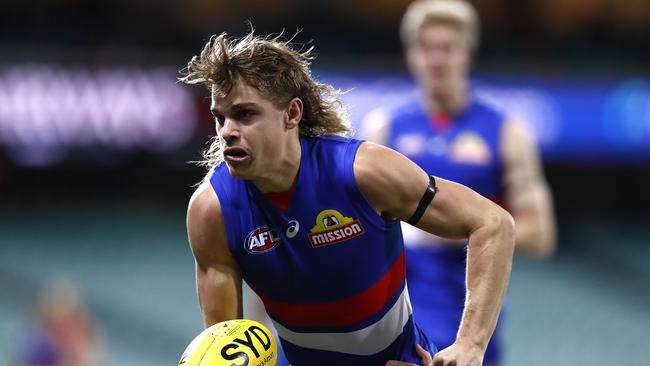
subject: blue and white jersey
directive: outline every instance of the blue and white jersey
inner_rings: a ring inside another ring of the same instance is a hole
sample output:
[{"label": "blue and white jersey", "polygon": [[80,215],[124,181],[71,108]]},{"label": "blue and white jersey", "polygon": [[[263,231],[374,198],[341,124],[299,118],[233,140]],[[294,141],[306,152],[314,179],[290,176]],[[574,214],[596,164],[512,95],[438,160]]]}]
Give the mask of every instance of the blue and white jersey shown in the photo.
[{"label": "blue and white jersey", "polygon": [[243,278],[260,297],[279,335],[286,356],[292,365],[382,365],[391,358],[420,364],[413,347],[418,343],[433,354],[436,349],[415,324],[405,279],[405,255],[399,221],[387,221],[381,218],[362,194],[354,178],[353,163],[360,141],[341,137],[301,138],[301,160],[293,194],[286,211],[281,213],[251,181],[233,179],[224,163],[217,167],[209,179],[220,200],[230,250],[240,267]]},{"label": "blue and white jersey", "polygon": [[[407,156],[429,174],[460,183],[503,206],[503,168],[500,153],[500,138],[505,117],[472,94],[467,107],[456,116],[448,116],[446,123],[434,120],[423,108],[421,103],[414,101],[392,111],[388,146]],[[418,323],[433,342],[441,349],[451,345],[455,339],[465,302],[466,253],[465,248],[437,242],[436,238],[409,226],[403,233],[407,251],[407,275],[414,311],[418,318]],[[498,359],[500,344],[500,331],[498,325],[485,356],[485,363],[489,364]]]}]

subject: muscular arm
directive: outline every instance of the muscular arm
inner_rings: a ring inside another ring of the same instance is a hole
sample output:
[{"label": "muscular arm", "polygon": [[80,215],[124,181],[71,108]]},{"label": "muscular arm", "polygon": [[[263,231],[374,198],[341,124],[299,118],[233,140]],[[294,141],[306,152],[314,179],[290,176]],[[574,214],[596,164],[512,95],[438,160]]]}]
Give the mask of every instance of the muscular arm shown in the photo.
[{"label": "muscular arm", "polygon": [[[437,179],[438,192],[429,205],[417,226],[433,234],[453,239],[469,238],[467,266],[467,293],[466,304],[456,342],[464,347],[484,352],[495,326],[509,279],[514,245],[514,224],[511,216],[503,209],[464,186],[442,179]],[[371,203],[377,212],[396,219],[407,220],[414,212],[428,184],[429,179],[426,173],[404,156],[389,149],[372,143],[363,143],[358,150],[354,165],[354,173],[361,190]]]},{"label": "muscular arm", "polygon": [[[509,121],[504,124],[501,139],[501,157],[504,163],[504,181],[506,206],[516,222],[516,250],[521,253],[542,258],[550,256],[556,248],[556,231],[551,192],[545,180],[538,152],[532,140],[520,125],[513,121]],[[369,141],[385,145],[389,138],[390,116],[387,110],[380,108],[374,110],[367,114],[363,121],[360,136]]]},{"label": "muscular arm", "polygon": [[190,246],[195,259],[197,292],[204,324],[206,328],[218,322],[242,317],[241,277],[239,269],[228,248],[221,207],[216,194],[208,184],[203,184],[196,191],[190,201],[187,216],[187,227]]},{"label": "muscular arm", "polygon": [[551,193],[545,180],[538,152],[534,144],[521,125],[515,122],[511,121],[505,123],[502,132],[501,154],[504,165],[504,181],[506,205],[517,223],[516,234],[516,251],[529,255],[540,257],[549,257],[553,252],[556,245],[555,221],[552,202]]}]

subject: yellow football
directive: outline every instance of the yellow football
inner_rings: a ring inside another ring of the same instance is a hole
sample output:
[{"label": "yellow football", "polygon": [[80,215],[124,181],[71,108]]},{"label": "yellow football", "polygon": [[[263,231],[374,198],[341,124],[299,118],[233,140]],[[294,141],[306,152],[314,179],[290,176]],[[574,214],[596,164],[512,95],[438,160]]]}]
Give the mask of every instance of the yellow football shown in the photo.
[{"label": "yellow football", "polygon": [[183,353],[179,362],[178,366],[275,366],[277,359],[277,345],[271,331],[260,323],[251,320],[241,319],[236,319],[218,323],[206,329],[194,338]]}]

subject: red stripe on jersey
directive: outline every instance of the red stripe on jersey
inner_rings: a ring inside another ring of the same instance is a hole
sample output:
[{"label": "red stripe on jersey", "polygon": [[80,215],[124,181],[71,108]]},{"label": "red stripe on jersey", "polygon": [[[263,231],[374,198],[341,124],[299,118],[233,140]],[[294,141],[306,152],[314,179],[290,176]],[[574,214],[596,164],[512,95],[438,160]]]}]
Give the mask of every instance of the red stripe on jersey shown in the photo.
[{"label": "red stripe on jersey", "polygon": [[292,304],[279,302],[271,299],[254,289],[260,297],[269,313],[278,321],[285,326],[304,327],[332,327],[353,325],[366,319],[381,310],[394,295],[404,282],[405,274],[405,256],[403,251],[400,256],[382,277],[372,286],[361,293],[344,299],[329,302],[314,304]]}]

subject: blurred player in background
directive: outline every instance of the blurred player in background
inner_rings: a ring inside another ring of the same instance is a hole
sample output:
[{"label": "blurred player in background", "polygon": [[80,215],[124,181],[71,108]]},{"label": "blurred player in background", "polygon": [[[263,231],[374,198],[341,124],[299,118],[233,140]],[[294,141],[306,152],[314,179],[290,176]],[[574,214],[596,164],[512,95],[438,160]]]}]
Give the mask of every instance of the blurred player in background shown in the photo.
[{"label": "blurred player in background", "polygon": [[[513,218],[497,205],[461,185],[429,176],[404,156],[382,146],[344,137],[350,129],[337,110],[338,94],[331,86],[313,81],[309,68],[310,52],[298,53],[283,42],[255,37],[252,33],[240,40],[228,40],[225,34],[212,37],[200,54],[190,61],[182,82],[207,85],[211,90],[217,137],[205,155],[209,173],[190,201],[187,220],[189,241],[195,258],[198,294],[205,326],[242,316],[242,277],[261,298],[278,332],[286,355],[293,365],[433,365],[479,366],[494,327],[509,278],[514,242]],[[467,276],[469,298],[455,344],[431,357],[436,350],[414,322],[405,281],[404,256],[400,219],[434,234],[457,239],[469,238]]]},{"label": "blurred player in background", "polygon": [[[474,94],[468,78],[473,52],[477,47],[479,36],[479,22],[474,7],[463,0],[419,0],[411,4],[403,17],[400,31],[408,66],[419,86],[422,97],[394,110],[378,109],[369,113],[363,122],[362,137],[400,151],[430,174],[436,174],[465,185],[509,210],[516,222],[516,251],[539,257],[548,257],[555,249],[555,227],[551,196],[544,178],[537,149],[521,125],[489,106]],[[407,249],[407,278],[417,321],[437,346],[446,347],[454,342],[466,299],[465,286],[466,253],[463,247],[416,229],[405,229],[405,242]],[[498,365],[500,357],[500,333],[498,325],[485,357],[485,365]]]},{"label": "blurred player in background", "polygon": [[100,339],[93,323],[82,301],[79,288],[66,279],[59,279],[48,284],[38,300],[34,322],[28,332],[26,341],[19,355],[19,365],[26,366],[98,366],[102,364]]}]

